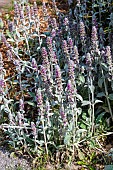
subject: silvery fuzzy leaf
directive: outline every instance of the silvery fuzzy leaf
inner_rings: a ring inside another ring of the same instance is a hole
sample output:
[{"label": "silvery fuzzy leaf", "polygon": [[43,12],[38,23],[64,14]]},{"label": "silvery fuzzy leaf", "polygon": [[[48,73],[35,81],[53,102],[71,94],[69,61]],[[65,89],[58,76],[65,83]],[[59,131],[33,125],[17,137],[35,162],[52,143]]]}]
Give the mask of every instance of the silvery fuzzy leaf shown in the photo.
[{"label": "silvery fuzzy leaf", "polygon": [[78,94],[74,95],[82,102],[83,100],[82,96]]},{"label": "silvery fuzzy leaf", "polygon": [[94,93],[95,88],[92,84],[91,86],[89,86],[91,93]]},{"label": "silvery fuzzy leaf", "polygon": [[100,100],[95,100],[95,104],[100,103],[104,102]]},{"label": "silvery fuzzy leaf", "polygon": [[112,100],[113,100],[113,93],[109,94],[109,99]]},{"label": "silvery fuzzy leaf", "polygon": [[77,134],[83,133],[88,131],[85,129],[80,129],[76,131],[76,135]]},{"label": "silvery fuzzy leaf", "polygon": [[101,97],[105,96],[105,93],[103,92],[101,92],[97,94],[97,97]]},{"label": "silvery fuzzy leaf", "polygon": [[102,87],[102,85],[104,81],[104,78],[102,76],[98,81],[98,85],[101,89]]},{"label": "silvery fuzzy leaf", "polygon": [[82,101],[82,106],[90,105],[92,103],[89,101],[86,100]]}]

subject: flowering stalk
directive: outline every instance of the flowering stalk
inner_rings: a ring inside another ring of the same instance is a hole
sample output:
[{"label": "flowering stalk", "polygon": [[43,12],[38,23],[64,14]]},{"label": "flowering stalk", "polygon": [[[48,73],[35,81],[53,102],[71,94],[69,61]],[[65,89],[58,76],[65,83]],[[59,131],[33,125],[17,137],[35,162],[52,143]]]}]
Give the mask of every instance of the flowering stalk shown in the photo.
[{"label": "flowering stalk", "polygon": [[76,92],[75,88],[72,82],[70,81],[72,80],[68,80],[66,91],[67,91],[67,99],[69,104],[70,110],[71,108],[71,113],[73,124],[73,133],[72,131],[73,137],[73,157],[74,159],[75,149],[75,141],[76,131],[78,126],[78,122],[77,107]]},{"label": "flowering stalk", "polygon": [[[57,87],[56,91],[57,89],[57,94],[60,94],[61,95],[63,91],[62,81],[61,72],[59,65],[55,65],[55,77],[57,85],[56,89]],[[60,97],[59,99],[61,100]]]},{"label": "flowering stalk", "polygon": [[[112,59],[111,55],[110,46],[107,46],[106,48],[106,52],[102,54],[105,55],[106,59],[106,60],[108,64],[109,73],[111,77],[111,80],[113,80],[113,72]],[[102,77],[104,77],[104,85],[105,93],[108,105],[110,116],[111,114],[112,122],[113,120],[113,115],[110,103],[108,90],[107,87],[106,81],[104,73],[102,66],[99,67],[101,67]]]},{"label": "flowering stalk", "polygon": [[63,121],[65,127],[67,125],[67,121],[65,112],[63,104],[62,104],[60,108],[60,114]]},{"label": "flowering stalk", "polygon": [[5,71],[3,66],[2,53],[0,53],[0,103],[4,97],[2,97],[6,94],[4,94],[5,80],[4,79]]},{"label": "flowering stalk", "polygon": [[95,107],[94,98],[94,88],[93,81],[92,66],[92,59],[90,53],[87,53],[86,56],[87,72],[88,74],[88,86],[89,90],[88,91],[90,90],[89,94],[88,92],[90,104],[90,112],[91,110],[90,117],[90,127],[91,133],[93,136],[94,130],[94,117],[95,119],[94,114],[94,105]]},{"label": "flowering stalk", "polygon": [[39,114],[42,124],[44,139],[44,140],[46,151],[47,156],[48,154],[48,149],[47,144],[47,140],[45,128],[45,124],[44,113],[43,100],[41,92],[41,90],[42,89],[38,88],[36,94],[36,98],[38,110]]},{"label": "flowering stalk", "polygon": [[80,23],[80,39],[83,46],[85,46],[85,39],[86,35],[84,22],[81,20]]},{"label": "flowering stalk", "polygon": [[31,125],[32,133],[34,137],[35,145],[35,149],[37,149],[36,138],[37,140],[37,130],[36,126],[34,122],[31,122]]}]

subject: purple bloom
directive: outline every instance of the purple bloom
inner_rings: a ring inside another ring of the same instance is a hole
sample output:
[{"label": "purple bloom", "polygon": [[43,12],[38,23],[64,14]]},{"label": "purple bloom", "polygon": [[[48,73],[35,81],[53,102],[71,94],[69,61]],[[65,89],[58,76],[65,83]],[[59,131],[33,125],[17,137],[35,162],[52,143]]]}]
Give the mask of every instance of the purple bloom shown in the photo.
[{"label": "purple bloom", "polygon": [[88,66],[88,71],[91,71],[92,69],[92,58],[90,53],[87,53],[86,56],[86,63]]},{"label": "purple bloom", "polygon": [[47,46],[50,51],[52,50],[52,37],[47,37]]},{"label": "purple bloom", "polygon": [[85,32],[85,26],[83,22],[84,21],[80,21],[80,35],[81,41],[83,44],[85,37],[86,33]]},{"label": "purple bloom", "polygon": [[73,83],[75,79],[74,68],[74,64],[73,60],[69,60],[68,63],[68,70],[69,78]]},{"label": "purple bloom", "polygon": [[68,54],[68,50],[67,41],[65,40],[63,40],[63,45],[62,45],[64,53],[67,54]]},{"label": "purple bloom", "polygon": [[50,71],[50,63],[49,63],[47,51],[45,47],[42,47],[42,51],[41,49],[43,60],[43,65],[46,69],[49,73]]},{"label": "purple bloom", "polygon": [[75,64],[79,65],[79,55],[77,46],[75,44],[74,49],[74,55],[73,53],[72,58]]},{"label": "purple bloom", "polygon": [[30,10],[30,6],[28,4],[26,7],[26,13],[28,18],[30,19],[31,15]]},{"label": "purple bloom", "polygon": [[91,40],[92,44],[92,48],[95,52],[99,52],[98,45],[98,39],[97,30],[96,26],[93,26],[92,29]]},{"label": "purple bloom", "polygon": [[12,50],[12,46],[7,42],[6,38],[2,33],[1,38],[2,41],[9,50]]},{"label": "purple bloom", "polygon": [[2,79],[0,79],[0,87],[2,87],[3,88],[5,84],[4,80]]},{"label": "purple bloom", "polygon": [[113,72],[113,68],[112,59],[110,46],[108,46],[107,45],[105,54],[109,68],[109,74],[110,72],[112,76]]},{"label": "purple bloom", "polygon": [[35,123],[33,122],[31,122],[31,127],[34,137],[38,136],[37,135],[37,132]]},{"label": "purple bloom", "polygon": [[68,102],[73,104],[74,102],[74,95],[75,91],[74,93],[74,87],[71,81],[72,80],[68,80],[67,87],[67,98]]},{"label": "purple bloom", "polygon": [[22,126],[23,124],[22,119],[23,121],[23,117],[21,113],[19,111],[17,115],[18,117],[19,126]]},{"label": "purple bloom", "polygon": [[40,68],[40,70],[41,76],[44,82],[47,82],[47,77],[46,68],[42,65]]},{"label": "purple bloom", "polygon": [[68,18],[65,17],[63,22],[65,26],[68,26],[69,25],[69,21]]},{"label": "purple bloom", "polygon": [[57,89],[60,93],[61,92],[63,91],[62,82],[61,71],[59,65],[56,65],[55,68],[55,76],[57,84]]},{"label": "purple bloom", "polygon": [[35,18],[34,9],[31,5],[31,10],[30,11],[32,19],[34,19]]},{"label": "purple bloom", "polygon": [[51,36],[53,39],[56,35],[56,30],[54,29],[53,28],[51,32]]},{"label": "purple bloom", "polygon": [[14,30],[14,26],[13,22],[9,21],[8,22],[8,27],[10,32],[13,32]]},{"label": "purple bloom", "polygon": [[36,58],[32,58],[32,68],[37,71],[38,71],[38,68],[37,63],[35,59]]},{"label": "purple bloom", "polygon": [[20,111],[24,111],[24,102],[21,98],[19,101],[19,105]]},{"label": "purple bloom", "polygon": [[10,50],[7,50],[7,56],[10,61],[13,59],[12,56],[12,54]]},{"label": "purple bloom", "polygon": [[65,112],[63,104],[60,109],[60,114],[64,124],[66,127],[67,121],[66,117]]},{"label": "purple bloom", "polygon": [[34,11],[34,15],[37,16],[38,12],[38,10],[36,2],[35,1],[33,7]]},{"label": "purple bloom", "polygon": [[21,8],[20,10],[20,19],[23,20],[24,18],[24,12]]},{"label": "purple bloom", "polygon": [[38,88],[38,90],[36,92],[36,101],[38,106],[42,106],[43,105],[43,101],[41,91],[42,90]]},{"label": "purple bloom", "polygon": [[18,18],[19,16],[19,9],[18,5],[16,1],[14,1],[14,16]]}]

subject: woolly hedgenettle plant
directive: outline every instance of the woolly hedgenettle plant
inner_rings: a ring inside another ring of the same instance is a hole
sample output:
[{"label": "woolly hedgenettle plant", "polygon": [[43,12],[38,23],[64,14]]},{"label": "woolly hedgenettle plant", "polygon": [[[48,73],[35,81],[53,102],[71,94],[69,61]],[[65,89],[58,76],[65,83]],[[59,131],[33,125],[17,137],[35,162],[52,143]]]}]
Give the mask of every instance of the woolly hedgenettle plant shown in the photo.
[{"label": "woolly hedgenettle plant", "polygon": [[[57,16],[56,18],[49,17],[45,2],[43,4],[42,11],[44,15],[40,15],[40,8],[38,9],[36,2],[32,5],[14,2],[14,23],[11,21],[7,21],[8,25],[8,30],[5,32],[6,36],[4,35],[3,28],[3,22],[0,28],[2,27],[1,41],[7,49],[8,58],[14,65],[15,76],[4,78],[4,72],[2,55],[0,55],[0,96],[1,112],[5,117],[5,121],[2,125],[4,131],[7,132],[9,143],[16,149],[21,149],[39,158],[45,155],[53,155],[58,151],[63,158],[62,153],[69,153],[69,160],[73,153],[73,159],[75,159],[75,151],[85,144],[89,142],[95,143],[98,136],[108,130],[108,116],[113,120],[112,105],[113,95],[111,91],[113,90],[112,78],[113,74],[112,48],[111,39],[107,36],[112,34],[111,24],[112,24],[110,12],[107,9],[107,15],[106,26],[105,28],[103,16],[106,7],[111,6],[104,1],[105,4],[98,3],[100,1],[93,1],[91,5],[88,1],[68,1],[69,6],[72,7],[72,13],[74,13],[74,20],[72,17],[73,14],[64,14],[59,11],[54,0],[52,1],[53,9]],[[41,34],[44,20],[46,20],[47,30],[42,32]],[[102,11],[100,11],[100,4],[102,5]],[[99,13],[95,12],[99,7]]]}]

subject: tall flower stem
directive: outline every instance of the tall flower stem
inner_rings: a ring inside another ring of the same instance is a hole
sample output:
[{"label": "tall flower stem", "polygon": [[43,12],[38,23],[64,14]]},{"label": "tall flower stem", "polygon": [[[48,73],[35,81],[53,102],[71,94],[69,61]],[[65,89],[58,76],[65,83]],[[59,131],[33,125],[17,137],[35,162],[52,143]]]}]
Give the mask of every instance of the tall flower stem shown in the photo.
[{"label": "tall flower stem", "polygon": [[48,152],[47,141],[45,129],[44,122],[44,118],[42,118],[42,120],[43,132],[45,145],[46,153],[48,156]]},{"label": "tall flower stem", "polygon": [[[106,83],[105,78],[104,79],[104,85],[105,93],[108,105],[110,116],[111,114],[112,122],[113,120],[113,115],[110,103],[108,95],[108,91]],[[102,75],[103,77],[105,77],[103,71],[101,67]]]}]

